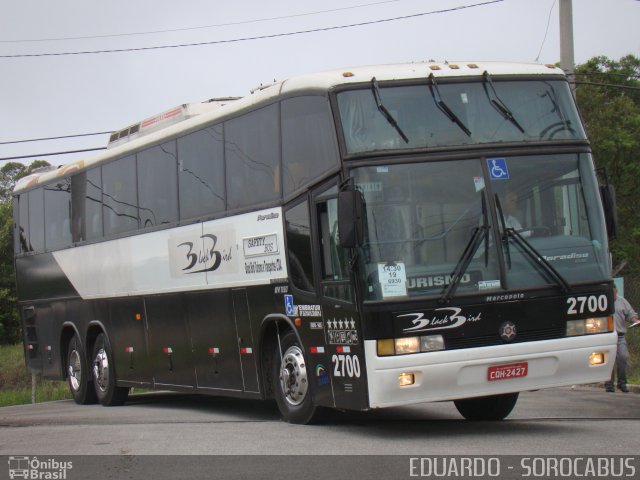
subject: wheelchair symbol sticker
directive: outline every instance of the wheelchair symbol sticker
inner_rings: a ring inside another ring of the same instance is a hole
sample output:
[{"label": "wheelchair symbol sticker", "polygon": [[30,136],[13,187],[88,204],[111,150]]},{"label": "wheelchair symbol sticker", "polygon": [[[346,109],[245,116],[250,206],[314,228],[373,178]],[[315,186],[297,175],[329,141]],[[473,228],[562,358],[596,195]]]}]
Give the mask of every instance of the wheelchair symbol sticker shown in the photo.
[{"label": "wheelchair symbol sticker", "polygon": [[487,162],[490,174],[490,178],[493,180],[509,179],[509,175],[507,166],[505,158],[494,158],[490,159],[487,159]]},{"label": "wheelchair symbol sticker", "polygon": [[293,296],[291,295],[284,295],[285,311],[287,316],[294,316],[295,314],[295,309],[293,301]]}]

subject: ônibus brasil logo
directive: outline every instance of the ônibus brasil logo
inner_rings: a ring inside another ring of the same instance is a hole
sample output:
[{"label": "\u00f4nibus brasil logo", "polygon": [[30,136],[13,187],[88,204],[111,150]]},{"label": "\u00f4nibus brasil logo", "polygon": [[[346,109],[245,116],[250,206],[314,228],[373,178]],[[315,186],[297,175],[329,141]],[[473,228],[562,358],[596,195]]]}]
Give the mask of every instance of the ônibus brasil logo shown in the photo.
[{"label": "\u00f4nibus brasil logo", "polygon": [[22,478],[24,479],[51,480],[67,480],[67,471],[73,468],[72,462],[68,461],[59,461],[55,459],[48,458],[43,460],[37,457],[19,456],[10,456],[8,460],[9,476],[10,479]]}]

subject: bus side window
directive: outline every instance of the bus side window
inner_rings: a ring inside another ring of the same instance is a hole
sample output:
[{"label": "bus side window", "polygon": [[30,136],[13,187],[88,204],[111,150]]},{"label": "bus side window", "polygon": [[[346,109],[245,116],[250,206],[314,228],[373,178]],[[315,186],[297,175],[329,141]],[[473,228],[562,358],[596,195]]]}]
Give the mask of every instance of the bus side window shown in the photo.
[{"label": "bus side window", "polygon": [[39,252],[43,252],[45,247],[44,228],[44,197],[42,188],[39,188],[28,192],[28,207],[29,213],[28,217],[29,231],[29,236],[31,251]]},{"label": "bus side window", "polygon": [[311,234],[309,214],[308,201],[305,201],[288,210],[285,214],[286,229],[289,269],[291,280],[294,286],[302,290],[309,291],[315,291],[312,262]]},{"label": "bus side window", "polygon": [[317,204],[317,215],[319,226],[322,278],[322,294],[325,296],[349,301],[353,300],[349,281],[348,254],[347,250],[340,246],[338,231],[337,198],[332,198]]}]

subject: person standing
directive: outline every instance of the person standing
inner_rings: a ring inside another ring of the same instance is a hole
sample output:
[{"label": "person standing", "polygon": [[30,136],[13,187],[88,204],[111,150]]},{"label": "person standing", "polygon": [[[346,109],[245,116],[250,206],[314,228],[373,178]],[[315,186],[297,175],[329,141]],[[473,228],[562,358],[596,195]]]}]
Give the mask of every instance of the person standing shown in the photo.
[{"label": "person standing", "polygon": [[614,392],[615,376],[617,371],[617,385],[618,389],[625,393],[629,391],[627,386],[626,371],[629,355],[625,335],[627,331],[627,323],[638,324],[638,315],[625,298],[618,296],[617,288],[614,284],[615,313],[614,316],[615,329],[618,335],[616,363],[612,372],[610,381],[605,384],[606,392]]}]

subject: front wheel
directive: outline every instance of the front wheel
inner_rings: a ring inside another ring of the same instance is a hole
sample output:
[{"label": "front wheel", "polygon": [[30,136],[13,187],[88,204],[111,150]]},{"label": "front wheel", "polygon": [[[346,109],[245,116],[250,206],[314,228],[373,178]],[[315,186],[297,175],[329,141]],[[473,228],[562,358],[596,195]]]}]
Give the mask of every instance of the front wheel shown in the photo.
[{"label": "front wheel", "polygon": [[107,337],[102,333],[97,337],[94,345],[92,359],[93,381],[95,388],[95,392],[100,403],[105,406],[116,406],[124,404],[128,395],[129,389],[125,387],[117,387],[112,351]]},{"label": "front wheel", "polygon": [[69,387],[74,400],[78,404],[84,405],[97,403],[97,398],[91,378],[91,374],[88,369],[85,352],[77,335],[74,334],[69,344],[67,351],[66,374]]},{"label": "front wheel", "polygon": [[278,407],[285,421],[296,424],[306,424],[316,422],[319,416],[319,409],[312,402],[309,386],[309,379],[307,365],[303,351],[294,332],[290,331],[280,339],[280,346],[276,345],[272,373],[273,389]]},{"label": "front wheel", "polygon": [[506,394],[459,400],[455,400],[454,403],[460,414],[467,420],[476,420],[495,421],[502,420],[508,416],[514,408],[520,393]]}]

